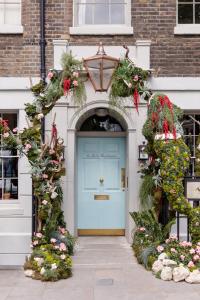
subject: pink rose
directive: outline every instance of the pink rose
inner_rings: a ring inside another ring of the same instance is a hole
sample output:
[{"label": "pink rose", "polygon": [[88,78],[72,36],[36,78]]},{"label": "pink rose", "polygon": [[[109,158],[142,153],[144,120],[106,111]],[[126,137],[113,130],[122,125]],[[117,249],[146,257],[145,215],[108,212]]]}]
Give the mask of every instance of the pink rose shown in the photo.
[{"label": "pink rose", "polygon": [[31,143],[30,145],[29,143],[25,145],[25,150],[28,151],[30,151],[28,150],[32,148]]},{"label": "pink rose", "polygon": [[156,248],[159,253],[161,253],[164,249],[164,247],[159,245],[160,246],[156,246],[158,247]]},{"label": "pink rose", "polygon": [[62,251],[66,251],[67,249],[65,244],[64,243],[60,243],[59,250]]},{"label": "pink rose", "polygon": [[4,138],[8,138],[10,134],[8,133],[10,132],[5,132],[3,135]]},{"label": "pink rose", "polygon": [[46,174],[44,174],[42,175],[43,179],[48,179],[48,175]]},{"label": "pink rose", "polygon": [[49,80],[50,79],[54,76],[54,73],[50,71],[47,76]]},{"label": "pink rose", "polygon": [[18,132],[18,128],[17,127],[13,129],[13,133],[17,133]]},{"label": "pink rose", "polygon": [[141,227],[140,226],[139,231],[144,232],[146,230],[145,227]]},{"label": "pink rose", "polygon": [[78,86],[78,82],[79,81],[75,80],[74,79],[73,84],[76,88]]},{"label": "pink rose", "polygon": [[55,238],[51,238],[50,241],[52,243],[56,243],[57,240]]},{"label": "pink rose", "polygon": [[193,258],[194,261],[198,261],[200,259],[199,255],[194,255]]},{"label": "pink rose", "polygon": [[79,77],[79,73],[77,72],[73,72],[73,77],[79,78],[77,77]]},{"label": "pink rose", "polygon": [[33,245],[35,246],[38,245],[38,240],[34,240],[36,241],[33,241]]},{"label": "pink rose", "polygon": [[128,83],[128,88],[132,88],[132,84],[130,83]]},{"label": "pink rose", "polygon": [[189,252],[190,254],[194,254],[195,252],[195,248],[194,250],[193,248],[189,250]]},{"label": "pink rose", "polygon": [[139,77],[138,75],[135,75],[133,78],[134,81],[138,81]]},{"label": "pink rose", "polygon": [[166,244],[170,243],[170,239],[166,239],[165,242]]},{"label": "pink rose", "polygon": [[63,234],[67,233],[66,232],[66,229],[64,228],[59,227],[59,231]]},{"label": "pink rose", "polygon": [[180,255],[181,262],[182,261],[184,261],[185,257],[184,255]]},{"label": "pink rose", "polygon": [[170,251],[173,253],[177,253],[177,250],[175,248],[171,248]]},{"label": "pink rose", "polygon": [[187,266],[190,268],[194,267],[194,265],[193,261],[190,261]]},{"label": "pink rose", "polygon": [[39,232],[35,234],[36,237],[41,238],[42,238],[43,234],[42,236],[42,233]]},{"label": "pink rose", "polygon": [[175,234],[171,234],[170,237],[171,240],[178,240],[177,235]]},{"label": "pink rose", "polygon": [[59,257],[63,260],[66,258],[66,255],[63,254]]}]

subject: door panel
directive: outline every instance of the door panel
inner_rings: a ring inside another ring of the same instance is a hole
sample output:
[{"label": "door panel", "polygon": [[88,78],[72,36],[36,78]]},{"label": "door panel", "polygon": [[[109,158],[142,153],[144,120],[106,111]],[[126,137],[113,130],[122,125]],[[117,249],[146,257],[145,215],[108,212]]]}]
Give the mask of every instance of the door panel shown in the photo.
[{"label": "door panel", "polygon": [[[125,168],[125,138],[92,138],[78,137],[78,167],[77,171],[78,175],[78,229],[125,229],[125,193],[121,187],[121,168]],[[95,200],[95,198],[99,199],[103,200]]]}]

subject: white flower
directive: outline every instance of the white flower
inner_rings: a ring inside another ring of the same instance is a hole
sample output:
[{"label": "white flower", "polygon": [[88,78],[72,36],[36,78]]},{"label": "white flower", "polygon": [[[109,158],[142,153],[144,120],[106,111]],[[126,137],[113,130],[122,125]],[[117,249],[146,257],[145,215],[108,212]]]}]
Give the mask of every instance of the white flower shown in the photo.
[{"label": "white flower", "polygon": [[48,201],[47,200],[43,200],[42,203],[43,205],[47,205]]},{"label": "white flower", "polygon": [[41,120],[44,116],[44,114],[42,113],[40,113],[35,117],[39,120]]},{"label": "white flower", "polygon": [[56,263],[52,264],[51,265],[51,269],[53,270],[57,269],[57,267]]},{"label": "white flower", "polygon": [[57,240],[54,238],[52,238],[50,239],[51,243],[56,243]]},{"label": "white flower", "polygon": [[46,271],[44,267],[42,267],[40,271],[40,273],[42,276],[45,272]]},{"label": "white flower", "polygon": [[51,198],[51,199],[55,199],[58,195],[58,193],[54,191],[53,193],[52,191]]},{"label": "white flower", "polygon": [[66,255],[63,254],[59,257],[63,260],[66,258]]},{"label": "white flower", "polygon": [[38,266],[41,266],[44,261],[44,259],[39,257],[36,257],[33,259],[37,262]]}]

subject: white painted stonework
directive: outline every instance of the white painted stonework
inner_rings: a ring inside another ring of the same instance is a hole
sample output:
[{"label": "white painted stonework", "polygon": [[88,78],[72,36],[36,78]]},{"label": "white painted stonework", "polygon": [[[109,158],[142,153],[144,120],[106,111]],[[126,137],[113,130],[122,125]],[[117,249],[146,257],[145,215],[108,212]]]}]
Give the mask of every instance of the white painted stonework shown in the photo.
[{"label": "white painted stonework", "polygon": [[[146,103],[140,102],[139,116],[133,106],[132,100],[127,101],[127,112],[108,105],[108,93],[95,93],[89,81],[86,84],[87,97],[87,101],[83,108],[76,107],[69,98],[63,97],[59,100],[53,110],[46,119],[46,134],[50,134],[51,128],[51,122],[56,111],[56,121],[59,135],[64,138],[65,144],[65,162],[67,171],[66,176],[62,178],[64,194],[64,198],[63,207],[68,228],[72,234],[77,234],[77,222],[76,187],[77,183],[76,160],[76,147],[77,133],[81,123],[99,107],[105,107],[109,109],[111,114],[121,122],[126,128],[126,146],[127,144],[126,175],[128,178],[128,187],[126,190],[126,236],[129,242],[131,241],[131,234],[134,224],[128,212],[139,209],[139,204],[138,195],[140,180],[140,175],[136,172],[139,170],[138,151],[138,146],[145,140],[141,133],[143,124],[146,118]],[[30,250],[32,201],[31,196],[31,180],[29,172],[29,168],[25,158],[21,158],[19,164],[19,199],[14,201],[0,201],[0,265],[18,265],[23,264],[25,257]],[[166,93],[172,101],[185,110],[200,110],[200,78],[153,78],[149,81],[149,86],[154,91],[158,91]],[[19,128],[22,129],[27,126],[25,118],[24,103],[30,101],[32,96],[29,90],[30,83],[28,78],[7,78],[0,78],[0,110],[6,110],[17,111],[19,115]],[[85,57],[95,54],[97,50],[97,46],[69,46],[67,41],[59,40],[61,41],[54,41],[54,65],[57,69],[61,68],[59,62],[62,52],[71,50],[78,58]],[[147,69],[150,69],[150,41],[137,41],[135,45],[130,47],[130,57],[140,66]],[[122,56],[125,52],[122,47],[114,46],[112,47],[106,46],[105,50],[107,54],[118,57]],[[37,78],[32,78],[33,82],[37,82]]]}]

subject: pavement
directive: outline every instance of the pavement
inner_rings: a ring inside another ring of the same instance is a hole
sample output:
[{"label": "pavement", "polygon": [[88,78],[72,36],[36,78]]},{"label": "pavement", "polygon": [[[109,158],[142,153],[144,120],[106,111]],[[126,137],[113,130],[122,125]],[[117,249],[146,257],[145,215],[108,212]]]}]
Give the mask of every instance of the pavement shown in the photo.
[{"label": "pavement", "polygon": [[80,237],[78,240],[75,254],[73,258],[74,263],[73,270],[73,277],[53,283],[36,281],[29,278],[24,277],[23,270],[0,270],[0,300],[94,300],[180,300],[200,300],[200,285],[191,285],[184,282],[176,283],[172,281],[166,282],[157,279],[150,273],[137,263],[130,246],[124,237]]}]

